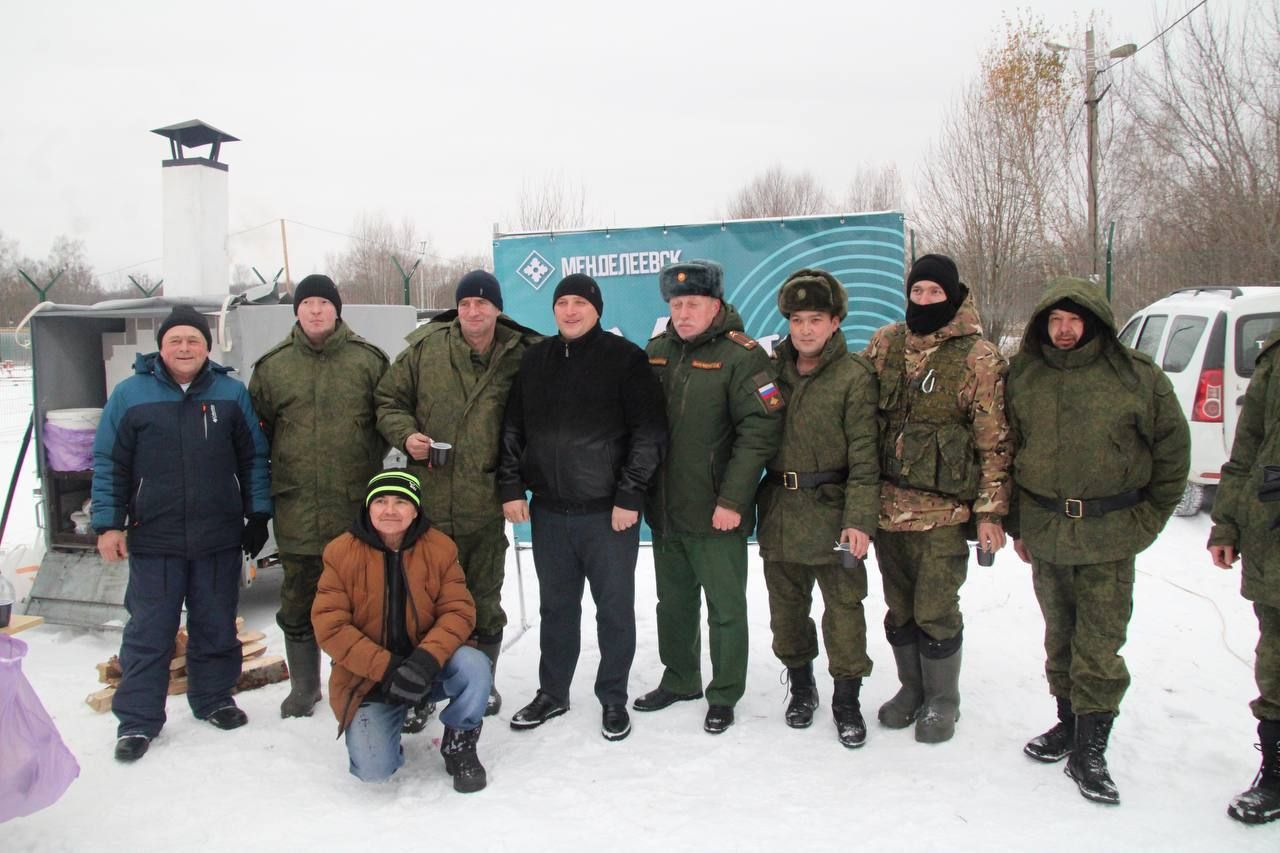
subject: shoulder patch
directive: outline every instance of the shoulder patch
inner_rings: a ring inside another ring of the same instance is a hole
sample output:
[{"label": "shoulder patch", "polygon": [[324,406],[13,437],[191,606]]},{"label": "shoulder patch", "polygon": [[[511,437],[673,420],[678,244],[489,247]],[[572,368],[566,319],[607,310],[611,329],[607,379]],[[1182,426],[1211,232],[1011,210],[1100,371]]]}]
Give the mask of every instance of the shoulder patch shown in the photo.
[{"label": "shoulder patch", "polygon": [[756,394],[766,411],[770,413],[782,410],[785,406],[785,402],[781,393],[774,381],[770,379],[767,373],[761,372],[752,376],[752,381],[756,388]]},{"label": "shoulder patch", "polygon": [[258,358],[254,363],[255,368],[260,365],[272,356],[293,345],[291,334]]},{"label": "shoulder patch", "polygon": [[650,365],[657,366],[667,366],[669,359],[665,356],[649,356],[648,360]]},{"label": "shoulder patch", "polygon": [[753,349],[759,346],[757,341],[744,333],[735,329],[726,333],[727,338],[737,344],[747,349]]}]

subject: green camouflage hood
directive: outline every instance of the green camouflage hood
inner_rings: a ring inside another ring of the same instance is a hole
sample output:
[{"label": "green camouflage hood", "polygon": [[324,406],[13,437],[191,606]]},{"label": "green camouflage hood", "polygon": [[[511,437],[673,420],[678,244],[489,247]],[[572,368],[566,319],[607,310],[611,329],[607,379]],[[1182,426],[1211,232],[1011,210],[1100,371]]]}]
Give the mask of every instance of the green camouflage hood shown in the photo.
[{"label": "green camouflage hood", "polygon": [[1043,316],[1058,302],[1066,298],[1089,310],[1099,321],[1097,332],[1100,338],[1108,338],[1114,342],[1117,336],[1117,328],[1111,307],[1101,287],[1084,279],[1068,277],[1060,277],[1052,281],[1041,300],[1036,306],[1024,331],[1021,348],[1022,352],[1035,357],[1040,357],[1040,346],[1043,342],[1037,330],[1044,321]]}]

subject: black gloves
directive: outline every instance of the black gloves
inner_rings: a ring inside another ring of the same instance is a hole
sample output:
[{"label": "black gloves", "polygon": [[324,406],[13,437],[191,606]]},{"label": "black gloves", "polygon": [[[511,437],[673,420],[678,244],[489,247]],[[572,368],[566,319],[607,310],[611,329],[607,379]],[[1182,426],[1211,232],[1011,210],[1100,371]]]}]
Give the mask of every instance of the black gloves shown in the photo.
[{"label": "black gloves", "polygon": [[241,545],[244,552],[251,559],[257,556],[264,546],[268,538],[268,532],[267,525],[269,516],[261,514],[249,515],[242,533]]},{"label": "black gloves", "polygon": [[418,647],[408,658],[400,658],[394,654],[383,681],[385,694],[389,699],[412,705],[421,701],[430,691],[433,682],[441,668],[432,655]]}]

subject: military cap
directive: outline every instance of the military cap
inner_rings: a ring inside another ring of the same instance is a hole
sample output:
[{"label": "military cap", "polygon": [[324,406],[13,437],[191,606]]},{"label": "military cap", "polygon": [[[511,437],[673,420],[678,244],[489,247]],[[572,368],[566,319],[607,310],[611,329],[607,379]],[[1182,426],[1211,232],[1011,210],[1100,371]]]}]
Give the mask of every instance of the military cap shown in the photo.
[{"label": "military cap", "polygon": [[834,276],[822,269],[799,269],[790,275],[779,289],[777,300],[780,313],[789,318],[792,312],[807,310],[825,312],[842,320],[847,316],[848,298],[845,288]]},{"label": "military cap", "polygon": [[717,299],[723,299],[723,268],[714,261],[696,259],[688,262],[671,264],[663,268],[659,275],[660,290],[663,300],[667,302],[678,296],[706,296]]}]

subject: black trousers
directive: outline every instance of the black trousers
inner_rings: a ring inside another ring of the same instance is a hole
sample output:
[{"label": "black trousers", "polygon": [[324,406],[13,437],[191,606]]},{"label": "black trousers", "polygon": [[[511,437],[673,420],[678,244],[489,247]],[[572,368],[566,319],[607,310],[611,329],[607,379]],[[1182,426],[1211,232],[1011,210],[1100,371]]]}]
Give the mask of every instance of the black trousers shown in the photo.
[{"label": "black trousers", "polygon": [[634,576],[639,544],[639,522],[624,532],[615,532],[611,525],[611,511],[577,515],[542,509],[535,497],[531,509],[533,555],[540,588],[540,690],[557,700],[566,704],[581,645],[581,603],[585,583],[589,583],[596,610],[597,637],[601,657],[595,681],[595,695],[602,704],[625,704],[628,698],[627,683],[636,648]]}]

